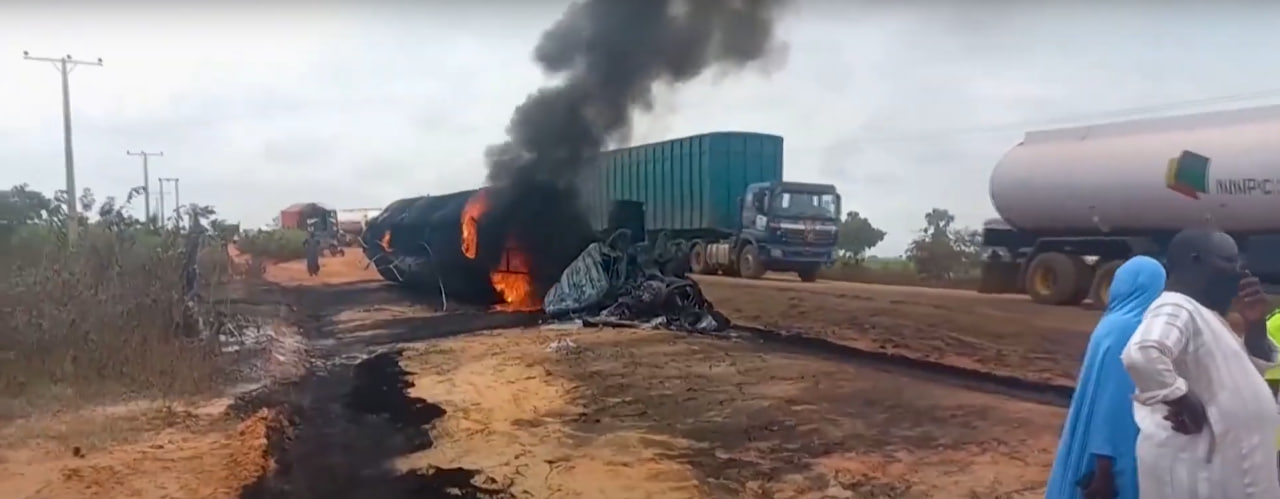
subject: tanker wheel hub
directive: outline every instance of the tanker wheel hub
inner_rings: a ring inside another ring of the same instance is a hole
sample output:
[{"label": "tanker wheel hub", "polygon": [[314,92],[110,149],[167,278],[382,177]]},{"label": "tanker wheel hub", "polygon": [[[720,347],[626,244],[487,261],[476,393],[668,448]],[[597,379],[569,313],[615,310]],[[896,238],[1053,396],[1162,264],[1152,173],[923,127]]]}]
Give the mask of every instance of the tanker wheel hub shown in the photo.
[{"label": "tanker wheel hub", "polygon": [[1056,285],[1057,277],[1054,271],[1046,266],[1038,269],[1034,277],[1033,282],[1038,293],[1046,295],[1052,293]]}]

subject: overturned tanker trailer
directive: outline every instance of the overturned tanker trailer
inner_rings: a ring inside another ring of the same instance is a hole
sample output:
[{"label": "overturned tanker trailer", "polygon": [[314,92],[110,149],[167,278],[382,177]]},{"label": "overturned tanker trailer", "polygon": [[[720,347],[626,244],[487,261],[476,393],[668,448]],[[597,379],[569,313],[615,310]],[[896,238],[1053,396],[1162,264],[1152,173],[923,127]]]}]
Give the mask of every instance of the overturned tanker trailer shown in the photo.
[{"label": "overturned tanker trailer", "polygon": [[[517,196],[513,191],[487,187],[442,195],[407,198],[395,201],[369,222],[360,239],[366,256],[384,279],[424,292],[434,292],[472,305],[490,305],[506,311],[532,311],[542,308],[542,297],[559,278],[562,271],[589,244],[593,235],[585,232],[575,235],[566,222],[539,211],[538,207],[553,204],[549,200],[539,203]],[[547,199],[536,187],[527,187],[520,190],[536,199]],[[554,228],[545,226],[545,220],[558,220]]]},{"label": "overturned tanker trailer", "polygon": [[489,282],[489,268],[474,259],[466,256],[460,243],[462,236],[462,213],[469,199],[480,191],[469,190],[444,195],[412,197],[394,201],[375,217],[370,219],[361,237],[361,243],[367,258],[385,280],[426,292],[448,289],[449,295],[468,302],[481,303],[498,303],[499,295]]}]

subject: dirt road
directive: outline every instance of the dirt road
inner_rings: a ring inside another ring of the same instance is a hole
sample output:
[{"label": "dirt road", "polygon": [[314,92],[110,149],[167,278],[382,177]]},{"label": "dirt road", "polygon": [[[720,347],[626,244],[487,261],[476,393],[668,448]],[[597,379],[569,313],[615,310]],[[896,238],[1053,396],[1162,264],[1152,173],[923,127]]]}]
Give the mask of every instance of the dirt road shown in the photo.
[{"label": "dirt road", "polygon": [[[858,498],[1037,497],[1042,491],[1063,411],[898,375],[834,360],[776,352],[760,345],[665,332],[618,329],[507,329],[443,338],[444,324],[459,319],[434,313],[429,306],[386,305],[369,293],[391,293],[375,284],[317,287],[308,306],[323,312],[321,337],[340,342],[349,339],[380,344],[383,337],[397,338],[404,349],[400,362],[413,385],[408,394],[440,408],[444,413],[429,426],[433,446],[397,459],[404,470],[448,470],[496,492],[489,497],[843,497]],[[345,274],[323,274],[314,282],[359,280]]]},{"label": "dirt road", "polygon": [[705,292],[720,310],[737,322],[804,333],[861,348],[874,349],[966,367],[1061,384],[1072,385],[1090,332],[1100,313],[1079,308],[1040,306],[1022,297],[982,295],[970,291],[836,282],[803,283],[783,278],[751,280],[716,277],[698,277]]},{"label": "dirt road", "polygon": [[[516,497],[631,498],[761,497],[945,498],[1041,496],[1062,411],[893,376],[873,370],[802,356],[769,353],[758,346],[659,332],[610,329],[593,331],[508,330],[457,338],[415,347],[405,356],[404,367],[416,372],[414,393],[448,410],[432,431],[436,447],[403,460],[405,466],[466,467],[509,489]],[[573,344],[559,351],[551,345],[568,340]]]}]

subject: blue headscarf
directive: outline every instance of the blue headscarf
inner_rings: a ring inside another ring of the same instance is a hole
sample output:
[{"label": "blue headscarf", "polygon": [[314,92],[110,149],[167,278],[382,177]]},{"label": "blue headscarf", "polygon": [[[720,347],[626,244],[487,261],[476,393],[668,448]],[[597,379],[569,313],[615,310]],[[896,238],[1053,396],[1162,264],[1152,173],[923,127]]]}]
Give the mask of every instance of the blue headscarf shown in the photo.
[{"label": "blue headscarf", "polygon": [[1138,431],[1133,415],[1132,398],[1135,388],[1120,359],[1121,352],[1138,327],[1147,308],[1164,290],[1166,274],[1162,265],[1151,257],[1137,256],[1120,265],[1114,276],[1110,288],[1107,309],[1090,337],[1046,492],[1046,499],[1076,499],[1082,495],[1077,481],[1095,469],[1096,455],[1112,458],[1117,491],[1120,499],[1138,499],[1135,449]]}]

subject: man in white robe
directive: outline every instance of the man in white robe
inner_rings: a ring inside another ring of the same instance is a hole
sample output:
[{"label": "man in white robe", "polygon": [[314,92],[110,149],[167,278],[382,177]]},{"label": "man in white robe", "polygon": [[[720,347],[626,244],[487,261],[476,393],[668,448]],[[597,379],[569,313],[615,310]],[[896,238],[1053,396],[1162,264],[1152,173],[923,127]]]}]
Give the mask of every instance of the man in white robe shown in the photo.
[{"label": "man in white robe", "polygon": [[[1274,446],[1276,430],[1280,425],[1276,402],[1261,374],[1275,364],[1277,347],[1266,335],[1265,318],[1270,308],[1257,280],[1241,269],[1238,249],[1233,239],[1220,231],[1189,230],[1179,233],[1170,244],[1167,263],[1168,275],[1166,290],[1149,308],[1121,357],[1136,387],[1134,414],[1140,431],[1137,446],[1139,492],[1142,499],[1280,499],[1280,482]],[[1236,297],[1241,299],[1240,314],[1246,329],[1242,342],[1223,317]]]}]

